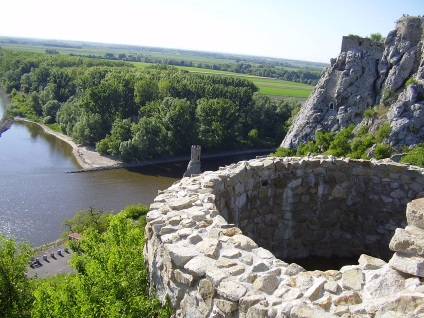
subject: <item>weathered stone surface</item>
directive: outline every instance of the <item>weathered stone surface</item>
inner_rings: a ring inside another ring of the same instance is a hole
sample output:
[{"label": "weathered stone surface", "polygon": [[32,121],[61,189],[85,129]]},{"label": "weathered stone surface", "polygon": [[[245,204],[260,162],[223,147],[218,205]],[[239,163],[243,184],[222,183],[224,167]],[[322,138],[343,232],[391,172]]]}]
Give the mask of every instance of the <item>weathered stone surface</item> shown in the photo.
[{"label": "weathered stone surface", "polygon": [[206,272],[209,268],[212,268],[214,263],[213,259],[212,259],[208,257],[199,255],[193,258],[184,265],[184,269],[185,269],[191,274],[194,276],[204,276]]},{"label": "weathered stone surface", "polygon": [[236,234],[231,238],[231,242],[235,245],[233,246],[243,249],[248,249],[246,250],[252,249],[258,247],[256,243],[253,240],[246,236],[242,234]]},{"label": "weathered stone surface", "polygon": [[260,304],[256,304],[248,309],[246,316],[246,318],[265,318],[269,317],[268,312],[268,308]]},{"label": "weathered stone surface", "polygon": [[205,275],[206,273],[206,277],[212,282],[215,287],[217,287],[222,280],[227,277],[227,274],[222,270],[215,268],[212,267],[212,268],[207,269]]},{"label": "weathered stone surface", "polygon": [[408,225],[413,226],[415,226],[419,228],[424,229],[424,198],[421,198],[408,203],[407,207],[406,214]]},{"label": "weathered stone surface", "polygon": [[309,299],[312,301],[313,301],[321,297],[324,291],[324,286],[326,282],[326,280],[322,278],[318,278],[313,284],[304,294],[304,297]]},{"label": "weathered stone surface", "polygon": [[389,265],[393,268],[401,272],[422,277],[424,277],[424,257],[412,257],[405,254],[399,253],[401,252],[396,252],[393,256],[389,262]]},{"label": "weathered stone surface", "polygon": [[383,297],[388,295],[397,293],[405,288],[405,278],[397,271],[392,269],[388,266],[380,271],[378,278],[372,280],[366,285],[365,289],[372,297],[376,298]]},{"label": "weathered stone surface", "polygon": [[203,300],[207,306],[210,306],[212,302],[215,295],[215,290],[213,285],[211,281],[207,279],[203,279],[199,282],[198,291]]},{"label": "weathered stone surface", "polygon": [[342,278],[341,283],[342,287],[348,290],[360,290],[364,282],[364,276],[363,272],[359,269],[348,269],[342,273]]},{"label": "weathered stone surface", "polygon": [[211,238],[207,238],[202,241],[197,244],[196,244],[195,248],[197,252],[201,253],[211,258],[215,258],[217,257],[219,241],[217,239]]},{"label": "weathered stone surface", "polygon": [[224,314],[229,315],[238,309],[238,303],[236,302],[231,301],[223,299],[215,299],[214,302],[215,306],[217,306]]},{"label": "weathered stone surface", "polygon": [[[421,293],[409,293],[411,294],[401,295],[394,297],[382,305],[378,310],[375,316],[377,318],[389,317],[385,314],[390,313],[400,314],[404,316],[401,317],[407,317],[417,309],[420,305],[421,307],[424,303],[424,295]],[[412,317],[421,317],[417,316],[413,315]]]},{"label": "weathered stone surface", "polygon": [[279,279],[276,277],[272,275],[264,275],[259,277],[258,277],[253,284],[253,286],[256,290],[265,292],[266,293],[273,293],[278,286],[279,284]]},{"label": "weathered stone surface", "polygon": [[181,198],[173,201],[168,202],[168,206],[173,210],[181,210],[189,207],[193,204],[192,203],[190,198]]},{"label": "weathered stone surface", "polygon": [[254,305],[265,299],[265,296],[263,295],[254,294],[254,295],[245,296],[240,299],[239,304],[240,310],[245,313],[247,313],[248,309]]},{"label": "weathered stone surface", "polygon": [[286,269],[284,273],[285,275],[289,276],[293,276],[301,272],[304,272],[305,270],[304,268],[299,265],[295,263],[291,263]]},{"label": "weathered stone surface", "polygon": [[247,290],[248,289],[244,286],[236,282],[232,281],[224,281],[219,284],[219,285],[217,289],[218,294],[223,297],[229,300],[233,301],[237,301],[246,294]]},{"label": "weathered stone surface", "polygon": [[330,313],[329,313],[317,306],[313,306],[303,303],[299,304],[297,304],[291,309],[290,316],[292,318],[319,318],[317,317],[324,318],[334,318],[339,317]]},{"label": "weathered stone surface", "polygon": [[174,244],[165,244],[166,247],[172,260],[176,265],[177,266],[184,266],[187,262],[193,258],[199,254],[194,250],[194,249]]},{"label": "weathered stone surface", "polygon": [[221,234],[232,237],[233,236],[238,234],[242,234],[242,232],[239,228],[235,227],[231,227],[233,228],[225,229],[221,232],[223,233]]},{"label": "weathered stone surface", "polygon": [[333,297],[333,302],[335,306],[339,306],[341,305],[345,306],[358,304],[362,302],[361,296],[360,296],[358,292],[354,291],[347,291],[338,296]]},{"label": "weathered stone surface", "polygon": [[389,246],[392,251],[401,252],[405,254],[415,255],[420,256],[424,256],[424,230],[414,227],[409,226],[409,231],[406,229],[399,229],[401,228],[396,229],[395,234],[390,242]]},{"label": "weathered stone surface", "polygon": [[330,293],[334,294],[338,294],[338,292],[342,289],[336,281],[329,281],[324,284],[324,290]]},{"label": "weathered stone surface", "polygon": [[191,286],[193,283],[193,276],[189,274],[185,273],[178,269],[177,268],[174,272],[174,276],[176,281],[183,284]]},{"label": "weathered stone surface", "polygon": [[386,264],[386,262],[380,259],[371,256],[365,255],[367,254],[362,254],[359,259],[358,262],[360,266],[363,270],[369,270],[378,269],[382,267]]}]

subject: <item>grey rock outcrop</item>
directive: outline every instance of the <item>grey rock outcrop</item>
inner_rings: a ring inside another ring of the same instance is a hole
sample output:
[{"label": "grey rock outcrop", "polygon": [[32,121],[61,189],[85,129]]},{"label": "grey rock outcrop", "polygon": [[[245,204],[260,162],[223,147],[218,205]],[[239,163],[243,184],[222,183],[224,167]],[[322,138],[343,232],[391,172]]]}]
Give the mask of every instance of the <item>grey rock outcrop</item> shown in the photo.
[{"label": "grey rock outcrop", "polygon": [[[423,40],[424,18],[404,16],[397,21],[396,29],[389,33],[383,45],[365,38],[349,37],[343,37],[341,52],[337,58],[331,60],[331,65],[324,71],[320,80],[294,120],[290,129],[280,146],[288,148],[294,148],[304,142],[315,139],[315,134],[320,131],[335,132],[352,124],[370,125],[370,131],[376,131],[382,122],[389,122],[391,126],[391,134],[385,141],[399,151],[404,145],[412,146],[424,141],[424,69]],[[366,109],[372,107],[377,107],[380,105],[385,107],[386,113],[380,120],[366,119],[363,114]]]}]

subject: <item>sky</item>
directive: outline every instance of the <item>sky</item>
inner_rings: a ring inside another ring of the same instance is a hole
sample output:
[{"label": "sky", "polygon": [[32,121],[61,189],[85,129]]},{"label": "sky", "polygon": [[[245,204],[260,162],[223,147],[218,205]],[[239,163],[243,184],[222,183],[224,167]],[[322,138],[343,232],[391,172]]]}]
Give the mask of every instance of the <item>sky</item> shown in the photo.
[{"label": "sky", "polygon": [[381,33],[384,37],[395,28],[395,21],[405,13],[413,16],[424,15],[424,0],[249,0],[120,0],[116,1],[94,0],[0,0],[0,36],[9,36],[125,44],[251,55],[328,63],[330,58],[337,57],[340,51],[342,36],[350,34],[368,36],[372,33]]}]

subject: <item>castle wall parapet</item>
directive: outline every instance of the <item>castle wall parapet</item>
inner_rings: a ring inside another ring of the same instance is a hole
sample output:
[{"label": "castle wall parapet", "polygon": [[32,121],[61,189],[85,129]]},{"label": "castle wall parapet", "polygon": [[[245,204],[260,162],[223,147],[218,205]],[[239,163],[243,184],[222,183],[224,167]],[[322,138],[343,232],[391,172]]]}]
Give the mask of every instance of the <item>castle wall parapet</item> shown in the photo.
[{"label": "castle wall parapet", "polygon": [[374,59],[380,60],[382,57],[384,49],[384,43],[371,40],[370,38],[365,38],[354,36],[343,36],[342,41],[341,52],[347,52],[351,50],[359,50],[369,52],[374,52]]},{"label": "castle wall parapet", "polygon": [[[270,157],[244,161],[190,178],[184,178],[157,196],[147,215],[145,258],[149,269],[150,281],[161,299],[168,299],[179,317],[349,317],[382,317],[386,315],[424,315],[423,250],[424,187],[424,170],[417,167],[395,163],[389,160],[376,161],[345,159],[323,156],[299,158],[280,158]],[[327,271],[308,271],[287,259],[311,256],[360,255],[358,263]],[[389,243],[395,254],[389,263],[378,257],[390,258]]]}]

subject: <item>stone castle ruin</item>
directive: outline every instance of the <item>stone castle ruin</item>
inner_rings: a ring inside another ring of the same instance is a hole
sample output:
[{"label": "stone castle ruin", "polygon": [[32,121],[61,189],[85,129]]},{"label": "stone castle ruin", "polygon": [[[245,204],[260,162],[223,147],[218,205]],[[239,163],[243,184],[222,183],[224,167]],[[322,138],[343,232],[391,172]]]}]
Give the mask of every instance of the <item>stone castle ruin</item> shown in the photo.
[{"label": "stone castle ruin", "polygon": [[201,150],[201,146],[199,145],[192,145],[191,148],[191,158],[188,165],[187,169],[183,176],[184,177],[189,177],[192,175],[201,174],[201,164],[200,160]]},{"label": "stone castle ruin", "polygon": [[[384,141],[399,151],[405,146],[413,146],[422,142],[424,137],[424,17],[403,16],[396,23],[396,29],[388,34],[383,45],[366,38],[350,37],[343,37],[341,51],[338,57],[331,60],[331,65],[325,69],[321,78],[310,96],[294,119],[291,127],[281,144],[284,148],[296,148],[301,144],[315,139],[316,132],[337,132],[353,123],[355,126],[368,125],[371,132],[375,132],[384,121],[390,123],[391,129],[390,136]],[[379,120],[364,118],[364,112],[370,108],[377,108],[383,106],[385,110],[383,117]]]},{"label": "stone castle ruin", "polygon": [[[179,317],[424,317],[424,169],[390,161],[340,159],[324,156],[299,158],[282,158],[268,157],[245,161],[189,178],[184,178],[157,196],[147,216],[145,255],[152,285],[161,299],[168,299]],[[308,271],[290,260],[309,256],[355,256],[359,261],[340,269]]]}]

